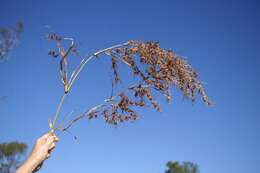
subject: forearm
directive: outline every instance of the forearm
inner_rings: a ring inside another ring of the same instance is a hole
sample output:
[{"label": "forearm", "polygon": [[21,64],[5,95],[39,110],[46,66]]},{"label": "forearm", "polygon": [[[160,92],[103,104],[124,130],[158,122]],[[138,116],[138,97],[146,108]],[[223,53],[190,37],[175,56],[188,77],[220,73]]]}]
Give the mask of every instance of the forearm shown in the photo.
[{"label": "forearm", "polygon": [[34,162],[32,158],[31,160],[30,156],[16,171],[15,173],[32,173],[36,170],[37,166],[37,163]]}]

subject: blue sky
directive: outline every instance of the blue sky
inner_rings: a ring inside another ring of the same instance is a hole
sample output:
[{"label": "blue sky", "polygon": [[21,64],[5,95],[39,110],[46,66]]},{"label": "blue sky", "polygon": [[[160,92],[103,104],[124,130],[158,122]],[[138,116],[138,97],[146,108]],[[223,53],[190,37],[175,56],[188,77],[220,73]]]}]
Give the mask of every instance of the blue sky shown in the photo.
[{"label": "blue sky", "polygon": [[[68,134],[62,135],[56,149],[51,157],[45,164],[41,172],[52,173],[86,172],[97,173],[103,172],[124,173],[162,173],[165,169],[165,163],[170,160],[183,161],[187,160],[197,163],[200,167],[201,173],[259,173],[260,155],[260,113],[259,109],[260,87],[259,75],[260,55],[260,16],[259,11],[260,3],[255,0],[210,0],[192,1],[184,0],[140,1],[136,0],[126,1],[108,1],[103,0],[87,1],[49,1],[27,1],[1,0],[0,13],[0,26],[14,26],[17,21],[24,21],[25,29],[19,44],[8,56],[8,60],[0,63],[1,96],[9,96],[6,100],[0,102],[0,142],[16,140],[22,141],[28,144],[30,150],[36,138],[48,130],[48,117],[54,114],[57,105],[62,92],[62,87],[59,82],[58,71],[58,62],[47,55],[48,50],[52,46],[44,38],[45,32],[52,31],[77,39],[82,55],[89,54],[100,48],[104,48],[131,39],[160,41],[162,47],[171,49],[188,58],[188,60],[199,73],[208,94],[215,103],[214,107],[209,108],[198,99],[194,104],[187,100],[183,100],[180,92],[174,90],[174,99],[171,105],[160,100],[164,112],[160,114],[150,109],[141,111],[142,118],[136,122],[123,125],[116,128],[107,125],[101,120],[93,121],[83,120],[71,129],[72,133],[79,137],[76,141]],[[62,113],[65,114],[73,110],[79,111],[84,110],[100,102],[110,91],[109,67],[107,61],[97,60],[89,64],[73,87],[71,94],[67,98]],[[80,61],[75,59],[73,63]]]}]

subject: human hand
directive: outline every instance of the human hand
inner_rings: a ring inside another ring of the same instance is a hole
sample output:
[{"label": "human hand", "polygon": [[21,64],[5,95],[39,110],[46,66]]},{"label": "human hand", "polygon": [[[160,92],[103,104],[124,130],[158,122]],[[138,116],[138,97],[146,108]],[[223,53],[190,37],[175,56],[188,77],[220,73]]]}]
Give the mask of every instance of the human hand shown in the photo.
[{"label": "human hand", "polygon": [[26,161],[16,172],[17,173],[30,173],[38,171],[41,167],[43,163],[46,159],[50,157],[51,152],[55,147],[55,143],[57,142],[58,138],[54,135],[50,133],[46,133],[48,134],[45,134],[41,137],[37,139],[33,149],[30,155]]},{"label": "human hand", "polygon": [[38,138],[35,144],[31,154],[28,159],[29,160],[31,161],[36,168],[41,165],[44,161],[45,160],[50,157],[51,152],[55,147],[55,143],[57,139],[57,137],[48,133],[42,136],[43,137]]}]

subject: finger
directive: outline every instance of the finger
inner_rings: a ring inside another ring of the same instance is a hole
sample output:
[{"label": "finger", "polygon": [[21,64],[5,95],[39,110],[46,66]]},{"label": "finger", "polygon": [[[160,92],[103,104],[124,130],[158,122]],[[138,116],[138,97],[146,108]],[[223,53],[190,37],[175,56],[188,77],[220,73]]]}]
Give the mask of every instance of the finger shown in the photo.
[{"label": "finger", "polygon": [[49,148],[49,152],[50,151],[54,149],[56,145],[54,141]]},{"label": "finger", "polygon": [[50,135],[51,134],[47,133],[43,135],[38,139],[43,140],[47,140],[47,139]]},{"label": "finger", "polygon": [[47,146],[47,148],[51,148],[50,147],[55,141],[55,137],[53,136],[49,136],[46,141],[45,146]]},{"label": "finger", "polygon": [[58,142],[59,140],[59,139],[55,134],[54,136],[55,142]]},{"label": "finger", "polygon": [[49,136],[48,132],[47,134],[45,134],[38,138],[36,142],[41,145],[43,145],[46,141]]}]

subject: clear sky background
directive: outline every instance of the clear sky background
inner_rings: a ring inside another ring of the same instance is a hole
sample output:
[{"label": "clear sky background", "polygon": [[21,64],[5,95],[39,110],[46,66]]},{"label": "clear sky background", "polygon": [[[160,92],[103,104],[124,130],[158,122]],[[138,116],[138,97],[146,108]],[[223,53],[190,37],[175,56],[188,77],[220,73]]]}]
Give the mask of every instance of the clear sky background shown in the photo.
[{"label": "clear sky background", "polygon": [[[82,173],[99,173],[103,172],[118,173],[164,173],[166,161],[191,161],[197,163],[200,167],[201,173],[260,173],[260,101],[260,83],[259,78],[260,68],[260,3],[256,0],[205,0],[197,1],[179,0],[143,1],[139,0],[117,1],[101,0],[83,1],[62,0],[58,1],[50,0],[41,1],[31,0],[26,1],[0,0],[0,26],[14,26],[17,21],[23,21],[25,26],[20,43],[8,56],[8,60],[0,62],[0,95],[9,97],[4,101],[0,101],[0,142],[17,140],[25,142],[29,145],[28,153],[37,137],[48,130],[48,118],[54,113],[62,92],[58,74],[58,61],[47,55],[48,50],[52,45],[44,39],[45,32],[54,31],[77,40],[82,55],[89,54],[95,51],[130,39],[147,40],[159,40],[163,48],[169,48],[186,57],[200,75],[200,79],[205,83],[205,89],[212,100],[216,103],[214,107],[209,108],[199,99],[193,104],[182,97],[179,91],[174,90],[174,99],[172,104],[166,104],[164,100],[160,102],[164,112],[160,114],[151,109],[141,111],[142,118],[138,122],[125,124],[115,128],[106,124],[100,119],[96,121],[83,120],[72,128],[71,132],[79,137],[77,141],[67,134],[62,135],[56,149],[51,157],[45,164],[41,172],[46,173],[69,173],[73,172]],[[74,109],[79,112],[101,102],[110,92],[109,63],[105,60],[97,60],[89,64],[73,87],[71,93],[67,98],[62,113],[65,114]],[[80,61],[75,58],[74,63]]]}]

